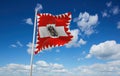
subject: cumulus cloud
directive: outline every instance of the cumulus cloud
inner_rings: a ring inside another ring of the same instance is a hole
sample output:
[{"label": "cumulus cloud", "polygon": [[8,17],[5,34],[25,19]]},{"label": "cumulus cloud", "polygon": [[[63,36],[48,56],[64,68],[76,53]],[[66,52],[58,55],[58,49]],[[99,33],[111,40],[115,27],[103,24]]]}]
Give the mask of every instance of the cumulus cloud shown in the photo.
[{"label": "cumulus cloud", "polygon": [[85,45],[86,43],[87,42],[82,39],[79,40],[79,35],[80,33],[78,29],[73,29],[75,30],[71,30],[71,35],[72,33],[73,37],[72,41],[67,44],[66,47],[69,48],[73,46],[74,47],[80,47],[81,45]]},{"label": "cumulus cloud", "polygon": [[36,64],[38,66],[43,68],[48,67],[49,67],[49,64],[47,62],[43,61],[37,61]]},{"label": "cumulus cloud", "polygon": [[92,56],[93,55],[89,54],[84,58],[91,58]]},{"label": "cumulus cloud", "polygon": [[106,41],[101,43],[97,45],[96,44],[92,45],[91,49],[90,47],[90,50],[89,54],[85,57],[88,58],[89,58],[93,56],[97,57],[99,59],[120,59],[120,49],[119,51],[120,47],[120,44],[116,43],[116,41],[114,40],[110,40],[112,41]]},{"label": "cumulus cloud", "polygon": [[26,24],[33,25],[32,19],[30,18],[28,18],[24,20]]},{"label": "cumulus cloud", "polygon": [[108,62],[104,64],[97,63],[92,65],[86,66],[80,66],[74,69],[74,72],[77,74],[74,76],[119,76],[120,74],[120,66],[119,68],[120,64],[120,61],[110,61],[112,62]]},{"label": "cumulus cloud", "polygon": [[29,67],[30,69],[29,65],[15,64],[12,63],[5,66],[1,67],[0,68],[0,76],[7,76],[11,75],[14,76],[22,76],[20,75],[24,76],[27,75],[28,71],[29,73]]},{"label": "cumulus cloud", "polygon": [[[118,61],[114,61],[108,62],[103,64],[97,63],[90,65],[85,65],[79,66],[75,68],[71,68],[71,70],[66,69],[62,64],[54,63],[49,63],[45,61],[38,61],[32,66],[34,66],[33,69],[33,76],[39,76],[37,75],[46,76],[119,76],[120,74],[120,60],[116,60]],[[8,64],[4,66],[0,67],[0,76],[10,76],[8,75],[15,76],[29,76],[30,68],[30,66],[28,65],[20,64],[10,63],[12,64]]]},{"label": "cumulus cloud", "polygon": [[78,39],[79,31],[78,29],[73,29],[75,30],[71,30],[71,35],[72,33],[73,37],[72,41],[68,44],[65,46],[68,47],[75,46]]},{"label": "cumulus cloud", "polygon": [[93,15],[91,15],[87,12],[83,12],[85,13],[80,13],[78,18],[76,18],[75,17],[74,22],[76,22],[79,27],[81,31],[82,32],[86,35],[90,35],[94,33],[95,32],[94,27],[95,29],[97,22],[98,24],[98,15],[97,14]]},{"label": "cumulus cloud", "polygon": [[120,20],[117,24],[117,28],[120,29]]},{"label": "cumulus cloud", "polygon": [[[34,64],[33,71],[33,76],[38,76],[39,75],[46,76],[50,76],[50,75],[54,76],[58,75],[56,76],[62,76],[60,75],[66,76],[63,74],[67,74],[68,72],[68,70],[64,68],[65,67],[61,64],[53,63],[48,63],[44,61],[38,61]],[[28,65],[19,64],[15,64],[11,63],[13,64],[9,64],[5,66],[1,67],[0,68],[0,76],[10,76],[8,75],[15,76],[22,76],[20,75],[24,76],[28,76],[30,71],[30,66]]]},{"label": "cumulus cloud", "polygon": [[85,45],[87,41],[85,41],[82,39],[80,39],[78,43],[80,45]]}]

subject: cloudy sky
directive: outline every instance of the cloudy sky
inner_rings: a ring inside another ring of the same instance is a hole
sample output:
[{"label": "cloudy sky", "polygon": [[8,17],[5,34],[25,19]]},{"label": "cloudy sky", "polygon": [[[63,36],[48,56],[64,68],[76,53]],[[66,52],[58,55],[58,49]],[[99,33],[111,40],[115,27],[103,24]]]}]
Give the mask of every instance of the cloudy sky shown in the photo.
[{"label": "cloudy sky", "polygon": [[13,0],[4,0],[0,2],[0,53],[0,76],[29,76],[30,68],[30,54],[31,50],[33,29],[34,19],[34,9],[37,7],[39,10],[38,14],[39,13],[50,13],[54,15],[62,14],[67,12],[71,12],[72,14],[72,20],[70,25],[70,29],[73,36],[74,36],[72,41],[68,44],[62,47],[59,47],[51,49],[44,50],[38,54],[34,56],[34,60],[33,63],[34,67],[33,76],[39,76],[37,75],[46,76],[120,76],[120,0],[75,0],[73,1],[67,0],[17,0],[19,1]]}]

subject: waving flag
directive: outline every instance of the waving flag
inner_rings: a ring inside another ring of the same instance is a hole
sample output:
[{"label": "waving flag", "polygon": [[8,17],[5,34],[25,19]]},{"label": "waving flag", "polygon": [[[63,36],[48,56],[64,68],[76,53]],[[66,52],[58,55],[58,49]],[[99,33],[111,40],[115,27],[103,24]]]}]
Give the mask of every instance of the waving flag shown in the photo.
[{"label": "waving flag", "polygon": [[41,14],[37,14],[37,27],[38,25],[37,30],[37,36],[36,47],[35,54],[39,53],[41,50],[53,47],[62,46],[70,41],[71,41],[71,40],[73,36],[71,34],[69,29],[69,25],[71,20],[71,13],[68,13],[57,15],[54,16],[54,15],[48,13],[45,13]]}]

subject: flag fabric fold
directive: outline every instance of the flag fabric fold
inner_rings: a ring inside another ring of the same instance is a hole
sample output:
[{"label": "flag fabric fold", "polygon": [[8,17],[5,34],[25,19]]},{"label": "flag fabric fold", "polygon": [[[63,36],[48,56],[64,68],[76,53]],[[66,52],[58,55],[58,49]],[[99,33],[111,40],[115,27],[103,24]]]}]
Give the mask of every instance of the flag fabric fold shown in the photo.
[{"label": "flag fabric fold", "polygon": [[69,26],[70,24],[71,18],[71,14],[69,11],[68,13],[57,15],[53,15],[49,13],[44,13],[40,14],[42,13],[37,14],[37,37],[36,44],[36,48],[34,53],[37,54],[42,50],[49,48],[51,48],[65,45],[66,43],[70,42],[73,37],[70,32]]}]

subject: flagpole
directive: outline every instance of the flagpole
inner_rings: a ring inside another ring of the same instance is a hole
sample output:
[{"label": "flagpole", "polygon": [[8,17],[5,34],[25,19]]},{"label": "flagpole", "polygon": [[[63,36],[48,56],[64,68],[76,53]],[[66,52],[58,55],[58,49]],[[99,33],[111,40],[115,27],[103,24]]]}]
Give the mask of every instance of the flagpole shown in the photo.
[{"label": "flagpole", "polygon": [[35,38],[36,26],[36,21],[37,13],[37,9],[35,9],[35,13],[34,24],[33,36],[32,45],[31,57],[30,66],[30,76],[32,76],[33,64],[34,52],[34,48]]}]

